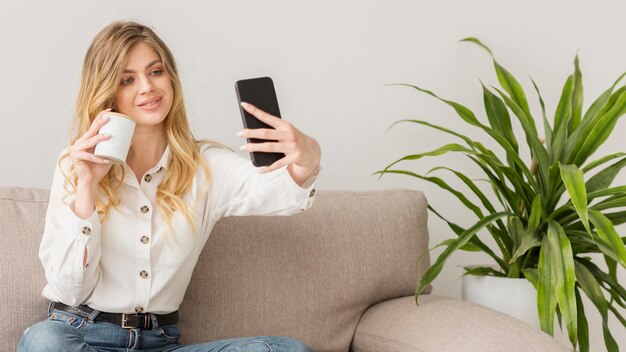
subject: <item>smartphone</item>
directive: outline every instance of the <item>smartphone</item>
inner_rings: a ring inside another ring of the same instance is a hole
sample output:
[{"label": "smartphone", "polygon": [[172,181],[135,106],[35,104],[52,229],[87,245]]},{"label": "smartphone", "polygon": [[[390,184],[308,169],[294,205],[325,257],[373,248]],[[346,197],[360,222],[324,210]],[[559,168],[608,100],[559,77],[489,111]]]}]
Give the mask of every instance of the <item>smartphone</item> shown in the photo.
[{"label": "smartphone", "polygon": [[[244,127],[247,129],[256,129],[261,128],[272,129],[274,128],[260,121],[256,117],[244,110],[240,103],[247,102],[272,115],[280,118],[280,112],[273,82],[270,77],[255,78],[240,80],[235,83],[235,88]],[[253,165],[258,167],[271,165],[285,156],[283,153],[251,152],[250,155]],[[252,138],[248,138],[248,143],[255,143],[274,142],[276,141]]]}]

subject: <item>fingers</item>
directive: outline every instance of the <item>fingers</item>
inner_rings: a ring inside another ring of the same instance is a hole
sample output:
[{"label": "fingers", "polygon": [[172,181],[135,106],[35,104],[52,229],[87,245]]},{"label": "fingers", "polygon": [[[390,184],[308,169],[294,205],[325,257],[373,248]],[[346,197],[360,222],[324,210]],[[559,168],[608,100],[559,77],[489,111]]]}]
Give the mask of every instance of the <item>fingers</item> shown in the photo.
[{"label": "fingers", "polygon": [[280,153],[289,154],[295,152],[296,148],[295,143],[266,142],[264,143],[249,143],[241,146],[240,149],[250,152],[257,152]]},{"label": "fingers", "polygon": [[282,119],[272,115],[258,108],[251,104],[242,101],[241,105],[247,112],[251,114],[257,118],[261,121],[277,129],[285,123]]},{"label": "fingers", "polygon": [[108,117],[103,117],[103,114],[112,110],[113,109],[109,108],[99,113],[98,115],[93,121],[90,127],[84,135],[79,138],[79,140],[83,141],[96,135],[99,130],[102,126],[108,122]]},{"label": "fingers", "polygon": [[243,138],[268,140],[268,142],[262,143],[249,143],[239,147],[242,151],[254,152],[285,153],[284,157],[268,167],[265,167],[260,170],[261,173],[270,172],[284,166],[294,164],[305,168],[312,165],[319,165],[320,152],[316,141],[302,133],[290,123],[265,112],[246,102],[242,102],[241,105],[246,111],[275,129],[245,129],[236,134]]},{"label": "fingers", "polygon": [[80,143],[80,144],[75,144],[76,150],[84,150],[92,148],[97,144],[102,141],[109,139],[112,135],[104,134],[98,134]]},{"label": "fingers", "polygon": [[289,131],[282,130],[268,129],[258,128],[260,129],[245,129],[237,133],[238,136],[243,138],[256,139],[271,140],[280,141],[293,140],[293,134]]},{"label": "fingers", "polygon": [[284,166],[293,163],[293,156],[287,155],[286,156],[273,163],[272,165],[265,167],[260,168],[260,173],[266,173],[271,172]]},{"label": "fingers", "polygon": [[96,133],[108,120],[100,118],[106,110],[99,114],[88,131],[80,138],[75,141],[73,145],[69,147],[71,163],[75,165],[80,165],[85,162],[90,162],[100,164],[107,164],[111,162],[105,158],[96,157],[93,153],[93,149],[100,141],[108,140],[111,136],[107,134],[99,134],[91,135],[92,133]]},{"label": "fingers", "polygon": [[82,151],[75,151],[70,154],[70,157],[73,164],[76,165],[82,162],[88,161],[89,162],[100,164],[107,164],[111,162],[107,159],[96,157],[94,154]]}]

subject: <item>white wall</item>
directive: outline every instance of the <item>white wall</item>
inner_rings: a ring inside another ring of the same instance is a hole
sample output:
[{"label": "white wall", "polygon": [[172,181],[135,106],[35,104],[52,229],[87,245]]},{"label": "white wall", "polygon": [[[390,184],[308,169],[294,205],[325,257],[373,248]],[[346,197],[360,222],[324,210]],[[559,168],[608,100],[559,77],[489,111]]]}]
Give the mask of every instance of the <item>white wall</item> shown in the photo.
[{"label": "white wall", "polygon": [[[532,76],[540,86],[550,112],[554,111],[564,81],[573,68],[573,57],[578,51],[584,77],[586,106],[625,69],[626,51],[623,35],[623,17],[626,7],[624,0],[574,1],[570,0],[380,1],[154,1],[61,1],[4,0],[0,3],[1,85],[0,148],[0,185],[49,187],[56,157],[65,144],[79,83],[82,60],[93,35],[113,20],[132,19],[151,25],[175,53],[182,76],[187,107],[196,136],[216,139],[235,147],[241,143],[235,134],[241,127],[233,86],[236,79],[268,75],[275,81],[283,116],[306,133],[318,139],[323,149],[323,171],[319,188],[361,190],[402,188],[423,189],[432,204],[460,224],[467,224],[473,219],[446,194],[430,184],[391,174],[379,180],[371,174],[402,155],[429,150],[453,140],[419,126],[403,125],[384,133],[391,123],[401,118],[421,118],[458,128],[460,121],[447,106],[407,88],[385,87],[385,83],[406,82],[420,85],[473,108],[477,115],[484,116],[479,81],[497,84],[488,56],[476,46],[457,43],[462,37],[477,36],[490,46],[502,64],[515,74],[527,90],[533,111],[540,111],[527,76]],[[484,261],[484,257],[458,253],[435,283],[435,293],[459,298],[461,266]],[[477,178],[479,174],[462,156],[425,160],[403,166],[423,173],[442,162],[459,167]],[[614,137],[599,154],[623,150],[625,125],[619,122]],[[453,234],[431,215],[430,227],[433,245]],[[599,319],[591,312],[592,350],[604,350]],[[626,347],[626,332],[614,319],[611,324],[617,340]],[[472,136],[479,136],[472,129],[463,129]]]}]

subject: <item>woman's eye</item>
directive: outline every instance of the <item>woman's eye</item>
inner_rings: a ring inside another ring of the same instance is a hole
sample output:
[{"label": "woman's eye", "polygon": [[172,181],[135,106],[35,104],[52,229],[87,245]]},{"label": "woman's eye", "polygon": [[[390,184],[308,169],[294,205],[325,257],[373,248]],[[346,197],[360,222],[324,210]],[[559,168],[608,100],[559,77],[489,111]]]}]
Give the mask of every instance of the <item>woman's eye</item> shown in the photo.
[{"label": "woman's eye", "polygon": [[151,71],[151,75],[156,76],[158,76],[162,74],[162,70],[158,69],[154,69],[156,70]]},{"label": "woman's eye", "polygon": [[126,86],[132,83],[134,79],[132,78],[128,78],[123,80],[122,79],[121,85]]}]

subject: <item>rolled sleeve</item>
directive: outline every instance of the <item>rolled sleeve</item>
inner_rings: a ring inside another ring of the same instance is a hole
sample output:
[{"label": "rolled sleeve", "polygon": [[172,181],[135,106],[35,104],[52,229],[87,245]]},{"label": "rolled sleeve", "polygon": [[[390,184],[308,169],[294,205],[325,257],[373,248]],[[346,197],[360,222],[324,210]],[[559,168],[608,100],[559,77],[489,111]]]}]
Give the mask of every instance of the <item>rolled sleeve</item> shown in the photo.
[{"label": "rolled sleeve", "polygon": [[[76,246],[72,271],[72,289],[76,297],[84,296],[83,288],[94,288],[98,274],[97,270],[101,252],[101,243],[100,239],[101,233],[99,218],[96,210],[90,217],[84,220],[79,217],[72,211],[74,202],[73,200],[66,208],[66,220],[69,225],[65,232],[69,234],[74,234],[75,247]],[[87,249],[87,262],[83,265],[84,250]]]},{"label": "rolled sleeve", "polygon": [[293,179],[285,166],[283,169],[283,177],[285,182],[293,195],[297,200],[295,201],[299,204],[295,211],[300,212],[307,210],[312,206],[315,199],[316,191],[316,183],[321,167],[318,166],[316,170],[305,181],[302,186],[298,185]]}]

